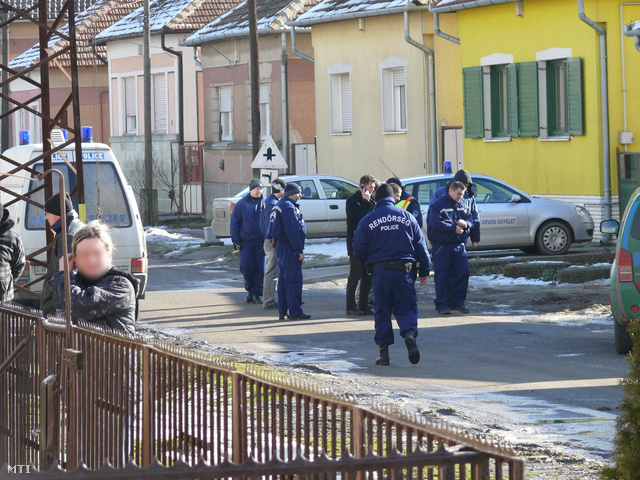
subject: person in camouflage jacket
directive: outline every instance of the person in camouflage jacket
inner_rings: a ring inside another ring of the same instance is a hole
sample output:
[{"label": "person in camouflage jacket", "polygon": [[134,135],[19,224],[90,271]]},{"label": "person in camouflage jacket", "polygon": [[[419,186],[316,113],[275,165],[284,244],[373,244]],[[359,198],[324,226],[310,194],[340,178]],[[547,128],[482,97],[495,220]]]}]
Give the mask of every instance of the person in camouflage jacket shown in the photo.
[{"label": "person in camouflage jacket", "polygon": [[24,270],[25,264],[25,255],[23,245],[20,236],[12,229],[15,223],[10,217],[9,211],[0,202],[0,210],[2,213],[2,218],[0,221],[0,302],[7,302],[13,300],[14,296],[14,285]]}]

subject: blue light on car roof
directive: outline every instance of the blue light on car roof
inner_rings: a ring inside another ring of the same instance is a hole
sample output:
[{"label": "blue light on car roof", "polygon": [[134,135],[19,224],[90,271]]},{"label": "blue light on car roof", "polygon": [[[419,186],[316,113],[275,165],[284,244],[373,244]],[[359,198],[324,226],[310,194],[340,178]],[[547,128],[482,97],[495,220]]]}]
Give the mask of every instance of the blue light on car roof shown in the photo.
[{"label": "blue light on car roof", "polygon": [[20,145],[29,145],[30,143],[30,133],[28,130],[24,130],[19,132],[19,137]]},{"label": "blue light on car roof", "polygon": [[84,126],[82,127],[81,128],[81,141],[87,143],[92,142],[92,127],[88,126]]}]

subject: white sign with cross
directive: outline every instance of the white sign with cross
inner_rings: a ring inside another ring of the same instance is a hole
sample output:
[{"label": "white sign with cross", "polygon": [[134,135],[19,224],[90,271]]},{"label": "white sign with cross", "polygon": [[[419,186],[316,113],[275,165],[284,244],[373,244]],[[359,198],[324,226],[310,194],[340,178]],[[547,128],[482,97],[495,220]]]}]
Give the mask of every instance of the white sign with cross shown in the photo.
[{"label": "white sign with cross", "polygon": [[268,134],[260,150],[254,159],[251,165],[252,168],[261,169],[287,169],[287,164],[271,136]]}]

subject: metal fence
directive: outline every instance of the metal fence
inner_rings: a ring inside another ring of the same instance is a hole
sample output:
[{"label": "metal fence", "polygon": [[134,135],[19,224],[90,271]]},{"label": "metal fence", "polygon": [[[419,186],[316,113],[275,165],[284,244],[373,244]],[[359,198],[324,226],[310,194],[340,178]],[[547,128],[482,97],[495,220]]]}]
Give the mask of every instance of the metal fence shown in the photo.
[{"label": "metal fence", "polygon": [[[73,325],[68,339],[63,321],[41,319],[35,313],[4,305],[0,307],[0,449],[0,478],[29,468],[32,475],[53,478],[86,476],[85,469],[98,470],[95,475],[113,478],[239,478],[256,477],[363,478],[471,479],[524,480],[524,462],[505,444],[381,407],[364,408],[352,397],[340,397],[254,367],[242,372],[235,366],[210,357],[100,331],[85,325]],[[118,470],[100,469],[106,461]],[[51,466],[60,466],[45,473]]]}]

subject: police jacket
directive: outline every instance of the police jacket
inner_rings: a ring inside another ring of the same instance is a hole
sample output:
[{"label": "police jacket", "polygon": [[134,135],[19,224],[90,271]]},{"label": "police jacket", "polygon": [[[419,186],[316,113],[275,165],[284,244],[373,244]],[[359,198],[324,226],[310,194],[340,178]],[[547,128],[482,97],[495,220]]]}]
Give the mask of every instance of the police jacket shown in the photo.
[{"label": "police jacket", "polygon": [[306,229],[303,217],[298,205],[292,201],[290,197],[284,196],[273,209],[271,218],[273,219],[272,235],[276,240],[278,245],[286,245],[291,249],[296,256],[303,253],[306,239]]},{"label": "police jacket", "polygon": [[[137,314],[137,298],[138,280],[126,273],[112,268],[99,279],[95,280],[87,279],[77,272],[71,276],[70,282],[71,304],[71,314],[73,322],[82,321],[110,328],[121,333],[134,334]],[[53,287],[53,305],[58,310],[63,310],[65,299],[64,272],[60,271],[52,276],[51,283]]]},{"label": "police jacket", "polygon": [[[473,228],[470,230],[469,235],[472,242],[480,242],[480,226],[479,213],[475,199],[471,190],[466,190],[463,199],[471,213],[473,222]],[[435,193],[430,202],[433,203],[438,199],[448,194],[449,187],[450,183],[449,184],[438,189]]]},{"label": "police jacket", "polygon": [[[445,244],[458,245],[466,242],[469,236],[469,232],[474,226],[471,213],[464,199],[457,203],[448,194],[439,198],[433,203],[430,206],[427,217],[428,237],[432,244]],[[463,220],[467,223],[467,227],[462,234],[456,234],[456,224],[459,220]]]},{"label": "police jacket", "polygon": [[[63,246],[63,235],[60,233],[62,228],[62,221],[59,220],[50,228],[56,233],[54,241],[54,248],[48,264],[47,273],[43,282],[43,288],[40,303],[41,309],[44,315],[55,313],[55,309],[52,303],[53,290],[50,282],[51,278],[59,269],[59,261],[65,254]],[[75,235],[85,225],[78,217],[76,210],[72,210],[67,213],[66,221],[67,223],[67,254],[72,253],[72,243]]]},{"label": "police jacket", "polygon": [[411,213],[417,221],[421,229],[423,225],[423,221],[421,209],[419,201],[415,198],[411,196],[403,189],[400,201],[395,205],[398,207]]},{"label": "police jacket", "polygon": [[262,243],[264,239],[261,229],[261,218],[264,205],[264,201],[262,197],[256,198],[252,197],[249,193],[236,204],[231,216],[230,223],[230,234],[233,243],[240,245],[244,243]]},{"label": "police jacket", "polygon": [[411,262],[419,262],[419,273],[421,277],[428,276],[431,263],[425,240],[420,227],[412,214],[395,206],[392,197],[386,197],[379,200],[376,204],[373,211],[364,217],[359,224],[353,244],[354,255],[365,265],[372,265],[395,260],[403,260]]},{"label": "police jacket", "polygon": [[375,204],[374,199],[366,200],[363,198],[361,188],[357,191],[346,200],[345,208],[347,220],[347,234],[346,238],[347,246],[347,252],[349,256],[353,256],[353,248],[352,246],[358,224],[369,212],[371,212]]},{"label": "police jacket", "polygon": [[14,222],[10,217],[8,209],[4,209],[2,213],[2,218],[0,221],[0,302],[11,301],[14,297],[14,282],[16,282],[22,273],[25,265],[25,255],[23,245],[19,235],[12,230]]},{"label": "police jacket", "polygon": [[274,206],[276,206],[279,200],[274,193],[265,199],[263,211],[261,217],[261,222],[260,224],[261,232],[264,238],[269,238],[268,231],[269,229],[270,217]]}]

